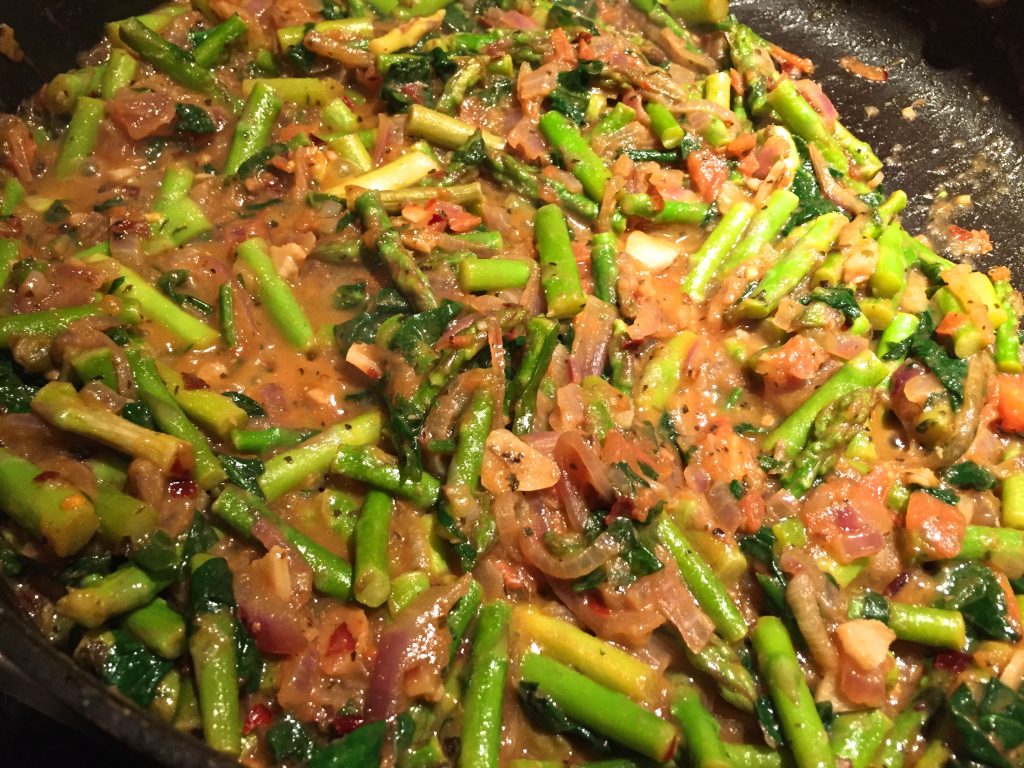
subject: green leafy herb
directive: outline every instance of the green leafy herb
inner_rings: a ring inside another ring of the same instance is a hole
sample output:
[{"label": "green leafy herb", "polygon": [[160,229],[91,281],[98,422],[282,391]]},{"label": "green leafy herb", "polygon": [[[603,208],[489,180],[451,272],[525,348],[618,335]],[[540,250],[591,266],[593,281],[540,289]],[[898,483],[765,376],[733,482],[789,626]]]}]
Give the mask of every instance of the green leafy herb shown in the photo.
[{"label": "green leafy herb", "polygon": [[589,102],[589,91],[592,80],[600,74],[603,68],[603,63],[596,60],[582,60],[575,68],[557,75],[557,85],[548,96],[550,106],[578,124],[584,123]]},{"label": "green leafy herb", "polygon": [[221,455],[219,459],[227,474],[228,480],[262,499],[265,497],[257,481],[264,471],[264,463],[259,458],[249,458],[227,455]]},{"label": "green leafy herb", "polygon": [[576,592],[583,592],[595,588],[606,581],[608,576],[606,569],[602,566],[595,569],[586,575],[576,580],[573,584],[572,589]]},{"label": "green leafy herb", "polygon": [[995,768],[1010,768],[1010,763],[992,741],[988,732],[980,723],[981,714],[969,687],[963,682],[948,700],[948,708],[964,751],[969,758],[981,764]]},{"label": "green leafy herb", "polygon": [[266,730],[266,739],[275,763],[283,763],[289,761],[305,762],[311,759],[316,751],[316,744],[310,731],[306,725],[290,715],[285,714]]},{"label": "green leafy herb", "polygon": [[332,0],[322,0],[322,14],[325,20],[335,20],[345,18],[346,16],[345,10],[337,3]]},{"label": "green leafy herb", "polygon": [[184,565],[180,552],[179,544],[165,532],[161,530],[157,530],[146,536],[144,541],[133,547],[131,555],[136,564],[143,568],[154,577],[160,578],[177,579],[181,577]]},{"label": "green leafy herb", "polygon": [[937,591],[942,596],[938,601],[939,607],[957,610],[963,614],[965,621],[984,636],[997,640],[1017,642],[1020,638],[1015,625],[1010,616],[1007,598],[993,571],[981,563],[966,561],[945,564],[937,575]]},{"label": "green leafy herb", "polygon": [[19,374],[9,350],[0,350],[0,406],[6,413],[27,413],[30,409],[30,403],[37,389],[26,382]]},{"label": "green leafy herb", "polygon": [[743,499],[746,494],[746,489],[740,480],[733,479],[729,484],[729,489],[734,498],[738,501]]},{"label": "green leafy herb", "polygon": [[159,277],[157,284],[161,291],[177,305],[189,307],[204,315],[209,315],[213,313],[213,306],[191,295],[179,292],[178,289],[190,281],[191,276],[187,269],[177,269],[165,272]]},{"label": "green leafy herb", "polygon": [[119,413],[121,417],[137,425],[148,429],[155,430],[156,426],[153,414],[149,407],[144,403],[140,401],[138,402],[129,402],[124,405]]},{"label": "green leafy herb", "polygon": [[102,201],[93,207],[93,210],[101,213],[126,203],[125,198],[120,195],[118,195]]},{"label": "green leafy herb", "polygon": [[259,402],[241,392],[229,391],[221,393],[246,413],[249,417],[259,417],[266,416],[266,412]]},{"label": "green leafy herb", "polygon": [[768,696],[758,698],[755,702],[755,714],[768,746],[774,749],[779,749],[783,743],[782,731],[773,702]]},{"label": "green leafy herb", "polygon": [[203,613],[224,610],[233,611],[236,605],[232,589],[232,575],[224,558],[220,557],[213,557],[203,562],[192,574],[189,586],[188,609],[189,615],[193,617]]},{"label": "green leafy herb", "polygon": [[925,492],[937,499],[947,504],[954,505],[958,503],[959,499],[958,495],[951,489],[933,486],[914,486],[914,488]]},{"label": "green leafy herb", "polygon": [[258,690],[263,670],[263,660],[254,638],[249,632],[240,619],[236,618],[234,624],[234,636],[236,648],[236,660],[237,670],[241,691],[249,693]]},{"label": "green leafy herb", "polygon": [[381,96],[391,112],[403,112],[412,104],[422,104],[433,99],[427,97],[430,91],[424,88],[424,84],[429,83],[432,75],[432,63],[429,57],[417,54],[397,54],[384,76],[381,88]]},{"label": "green leafy herb", "polygon": [[890,615],[890,608],[888,600],[883,596],[871,591],[865,593],[863,600],[862,618],[880,621],[884,623],[888,623]]},{"label": "green leafy herb", "polygon": [[842,313],[848,322],[852,322],[862,314],[853,292],[850,288],[843,286],[839,287],[817,287],[809,294],[800,299],[800,303],[806,306],[814,302],[821,302]]},{"label": "green leafy herb", "polygon": [[366,302],[366,281],[360,281],[356,283],[341,285],[336,289],[333,298],[333,304],[336,309],[349,309],[361,306]]},{"label": "green leafy herb", "polygon": [[100,672],[103,678],[108,684],[113,685],[125,696],[142,707],[147,707],[152,701],[158,684],[172,668],[172,664],[150,651],[140,642],[123,630],[117,629],[112,631],[114,642],[106,654],[100,667]]},{"label": "green leafy herb", "polygon": [[792,613],[786,601],[785,596],[788,581],[778,561],[775,550],[776,536],[770,527],[762,526],[756,533],[742,536],[738,540],[741,551],[764,567],[764,571],[758,571],[755,575],[765,595],[767,612],[785,619],[792,619]]},{"label": "green leafy herb", "polygon": [[577,739],[599,753],[611,752],[612,746],[608,740],[569,717],[559,705],[540,691],[538,684],[520,682],[517,689],[520,702],[532,721],[548,732]]},{"label": "green leafy herb", "polygon": [[382,719],[361,726],[341,739],[332,742],[312,758],[308,768],[372,768],[379,765],[381,753],[388,724]]},{"label": "green leafy herb", "polygon": [[919,326],[911,338],[910,352],[934,373],[948,393],[953,410],[958,410],[963,401],[963,388],[968,366],[967,361],[950,356],[942,346],[932,338],[935,325],[930,313],[924,312],[919,317]]},{"label": "green leafy herb", "polygon": [[97,548],[89,547],[59,573],[58,580],[65,584],[76,584],[88,576],[108,574],[111,570],[112,557],[109,551]]},{"label": "green leafy herb", "polygon": [[796,172],[790,189],[799,199],[798,207],[787,223],[786,228],[787,232],[803,223],[829,212],[838,212],[840,208],[827,199],[822,193],[809,158],[806,142],[798,136],[793,136],[794,140],[802,161]]},{"label": "green leafy herb", "polygon": [[53,224],[63,223],[70,215],[70,211],[63,201],[58,199],[52,202],[43,214],[43,218],[46,223]]},{"label": "green leafy herb", "polygon": [[208,112],[199,106],[186,103],[177,103],[175,107],[176,117],[174,127],[177,132],[199,134],[216,132],[216,125]]},{"label": "green leafy herb", "polygon": [[997,481],[993,473],[971,461],[964,461],[947,468],[942,474],[943,479],[950,484],[962,488],[982,491],[992,489]]},{"label": "green leafy herb", "polygon": [[270,144],[261,150],[252,155],[239,165],[237,174],[240,179],[245,179],[265,169],[273,158],[288,153],[289,149],[286,144],[278,142]]}]

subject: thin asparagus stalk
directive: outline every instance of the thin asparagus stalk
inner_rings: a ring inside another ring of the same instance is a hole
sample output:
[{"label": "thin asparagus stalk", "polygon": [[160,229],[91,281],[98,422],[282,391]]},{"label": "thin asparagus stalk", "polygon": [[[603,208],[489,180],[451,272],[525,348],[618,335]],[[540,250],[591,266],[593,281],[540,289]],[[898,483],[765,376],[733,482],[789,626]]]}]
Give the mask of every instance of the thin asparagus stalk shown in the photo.
[{"label": "thin asparagus stalk", "polygon": [[663,515],[657,523],[657,537],[673,556],[687,586],[698,603],[714,624],[717,631],[723,639],[730,643],[740,641],[747,633],[747,624],[724,585],[707,563],[693,547],[679,528]]},{"label": "thin asparagus stalk", "polygon": [[549,697],[571,718],[618,743],[656,761],[667,761],[674,752],[677,734],[673,726],[642,707],[624,695],[599,684],[589,678],[542,654],[530,653],[522,658],[520,666],[521,683],[535,685],[539,694]]},{"label": "thin asparagus stalk", "polygon": [[1019,373],[1024,369],[1020,357],[1020,343],[1018,333],[1018,329],[1020,325],[1020,316],[1009,300],[1013,293],[1013,287],[1008,280],[999,280],[994,283],[996,294],[1002,304],[1006,314],[1006,319],[996,327],[995,354],[995,361],[1000,372],[1005,373]]},{"label": "thin asparagus stalk", "polygon": [[373,446],[341,446],[331,466],[333,472],[368,484],[402,497],[423,508],[431,508],[439,496],[440,485],[435,477],[423,471],[419,479],[414,481],[404,476],[396,458]]},{"label": "thin asparagus stalk", "polygon": [[485,259],[469,257],[460,260],[458,273],[460,287],[466,292],[486,292],[520,288],[524,287],[529,279],[531,270],[527,262],[514,259],[498,258]]},{"label": "thin asparagus stalk", "polygon": [[865,350],[850,360],[818,389],[765,438],[762,444],[762,451],[771,454],[779,443],[783,444],[787,458],[795,458],[803,449],[806,444],[815,419],[821,411],[834,401],[858,389],[871,388],[880,383],[888,374],[889,368],[869,351]]},{"label": "thin asparagus stalk", "polygon": [[184,654],[186,642],[186,630],[184,620],[180,614],[171,608],[164,599],[158,597],[147,605],[132,612],[126,616],[124,626],[143,642],[146,646],[163,658],[172,660]]},{"label": "thin asparagus stalk", "polygon": [[59,429],[96,440],[128,455],[149,460],[165,473],[175,470],[189,470],[193,465],[193,450],[189,443],[178,436],[161,434],[137,425],[102,408],[88,406],[78,395],[71,384],[64,382],[51,382],[38,391],[32,402],[32,410],[40,418]]},{"label": "thin asparagus stalk", "polygon": [[470,664],[469,680],[464,701],[463,725],[459,763],[460,768],[497,768],[499,764],[502,730],[502,706],[509,663],[507,631],[510,613],[509,604],[503,601],[496,601],[482,607],[476,627]]},{"label": "thin asparagus stalk", "polygon": [[396,616],[418,596],[430,587],[430,578],[428,573],[424,571],[408,571],[392,580],[391,593],[387,601],[389,613],[392,617]]},{"label": "thin asparagus stalk", "polygon": [[650,127],[662,145],[667,149],[673,149],[679,146],[685,136],[685,131],[666,106],[657,102],[650,102],[645,105],[645,110],[650,120]]},{"label": "thin asparagus stalk", "polygon": [[126,348],[125,353],[140,398],[150,409],[159,428],[191,445],[194,459],[193,475],[201,488],[209,489],[226,480],[226,474],[205,435],[191,422],[166,388],[158,373],[154,360],[137,346]]},{"label": "thin asparagus stalk", "polygon": [[720,735],[719,724],[704,706],[697,688],[685,682],[680,682],[675,685],[671,710],[682,731],[693,768],[732,768],[733,764],[728,755]]},{"label": "thin asparagus stalk", "polygon": [[567,170],[571,171],[583,185],[584,191],[590,199],[599,202],[603,199],[605,186],[611,175],[604,161],[592,150],[575,125],[570,123],[565,116],[553,110],[541,116],[538,124],[542,134],[561,155]]},{"label": "thin asparagus stalk", "polygon": [[741,202],[732,206],[690,259],[690,267],[683,284],[683,291],[693,302],[701,302],[705,300],[708,288],[712,280],[739,241],[755,213],[755,207],[749,203]]},{"label": "thin asparagus stalk", "polygon": [[488,151],[488,164],[497,181],[534,200],[543,203],[550,199],[542,190],[550,191],[565,209],[589,221],[597,219],[600,205],[584,195],[570,191],[560,182],[550,179],[540,177],[540,170],[517,159],[503,152]]},{"label": "thin asparagus stalk", "polygon": [[865,606],[868,599],[873,601],[872,617],[882,619],[900,640],[956,650],[962,650],[966,643],[966,627],[963,616],[959,611],[906,604],[888,600],[878,594],[872,594],[868,597],[856,598],[850,602],[849,618],[862,618],[865,614]]},{"label": "thin asparagus stalk", "polygon": [[901,229],[898,224],[885,227],[878,238],[878,260],[870,278],[870,286],[874,295],[885,298],[892,298],[901,294],[906,287],[906,276],[907,266],[903,251],[903,241]]},{"label": "thin asparagus stalk", "polygon": [[[147,319],[157,323],[188,344],[200,348],[205,348],[217,342],[219,335],[216,330],[197,318],[184,311],[132,269],[116,262],[117,266],[117,284],[113,291],[116,295],[136,301]],[[87,263],[99,263],[111,257],[102,253],[95,253],[83,259]]]},{"label": "thin asparagus stalk", "polygon": [[827,213],[817,218],[796,244],[773,265],[755,287],[735,306],[735,312],[738,317],[746,319],[762,319],[774,312],[780,301],[796,287],[807,275],[811,273],[823,254],[833,245],[843,227],[849,222],[841,213]]},{"label": "thin asparagus stalk", "polygon": [[235,102],[223,89],[212,70],[199,65],[192,56],[180,48],[168,42],[157,33],[147,27],[137,18],[131,18],[119,24],[118,33],[121,40],[144,60],[156,69],[190,90],[222,100],[233,107]]},{"label": "thin asparagus stalk", "polygon": [[321,476],[327,472],[339,449],[346,445],[363,445],[375,443],[379,439],[381,428],[381,416],[379,411],[370,411],[332,426],[291,449],[279,453],[267,461],[258,483],[266,499],[271,502],[303,484],[308,478]]},{"label": "thin asparagus stalk", "polygon": [[[216,751],[237,756],[241,749],[241,720],[239,710],[238,667],[235,638],[235,620],[233,606],[217,606],[215,610],[204,610],[192,618],[193,630],[189,640],[189,649],[195,677],[204,737],[208,745]],[[193,588],[202,569],[215,567],[224,560],[220,558],[213,558],[204,562],[193,571],[191,584]],[[222,570],[228,571],[225,563]]]},{"label": "thin asparagus stalk", "polygon": [[56,602],[56,609],[63,615],[88,628],[98,627],[113,617],[142,607],[153,601],[167,582],[155,580],[138,566],[125,565],[85,587],[79,588],[71,587],[65,596]]},{"label": "thin asparagus stalk", "polygon": [[375,245],[381,260],[387,268],[399,289],[419,311],[438,308],[439,303],[428,281],[417,265],[411,253],[402,245],[397,231],[392,228],[379,194],[375,192],[365,192],[355,199],[355,210],[362,217],[364,225],[375,237]]},{"label": "thin asparagus stalk", "polygon": [[379,491],[370,491],[367,495],[355,531],[355,564],[354,595],[357,600],[368,607],[375,608],[385,603],[391,591],[391,585],[388,566],[388,546],[390,534],[390,522],[393,512],[393,502],[387,494]]},{"label": "thin asparagus stalk", "polygon": [[591,242],[591,270],[594,283],[594,294],[601,300],[614,306],[618,304],[618,238],[613,232],[596,233]]},{"label": "thin asparagus stalk", "polygon": [[528,642],[536,644],[548,656],[581,672],[600,684],[624,694],[637,701],[649,701],[655,694],[658,686],[657,673],[651,667],[630,654],[596,637],[561,619],[550,616],[533,606],[519,605],[513,611],[512,620],[518,634]]},{"label": "thin asparagus stalk", "polygon": [[101,99],[111,99],[124,87],[130,85],[137,68],[137,61],[122,48],[112,48],[109,60],[106,65],[100,90]]},{"label": "thin asparagus stalk", "polygon": [[656,210],[655,202],[650,195],[642,193],[629,193],[622,196],[619,200],[619,206],[622,213],[628,216],[637,216],[649,219],[655,223],[676,223],[699,224],[707,217],[709,206],[701,201],[677,200],[669,200],[663,201],[661,208]]},{"label": "thin asparagus stalk", "polygon": [[261,501],[251,494],[233,486],[227,486],[210,508],[214,513],[242,535],[248,537],[252,535],[252,527],[260,517],[274,525],[299,554],[313,572],[313,585],[322,593],[344,600],[351,598],[352,572],[350,564],[342,558],[307,537],[292,526],[285,523]]},{"label": "thin asparagus stalk", "polygon": [[719,270],[719,275],[729,274],[755,257],[765,245],[773,241],[799,204],[799,198],[787,189],[777,189],[766,200],[763,208],[754,216],[743,238],[733,249]]},{"label": "thin asparagus stalk", "polygon": [[767,100],[789,130],[798,135],[807,141],[816,144],[830,165],[845,176],[849,171],[849,161],[842,148],[826,127],[822,118],[797,90],[792,80],[782,77],[768,94]]},{"label": "thin asparagus stalk", "polygon": [[686,649],[687,658],[694,668],[710,677],[718,685],[718,692],[724,700],[740,710],[753,713],[759,693],[757,684],[753,676],[743,663],[735,649],[717,635],[713,635],[705,646],[698,654]]},{"label": "thin asparagus stalk", "polygon": [[99,519],[99,534],[104,540],[113,545],[122,545],[126,542],[137,547],[143,543],[145,539],[157,530],[158,515],[154,507],[101,481],[92,499],[96,515]]},{"label": "thin asparagus stalk", "polygon": [[528,320],[526,332],[526,344],[520,364],[514,374],[510,387],[510,394],[513,405],[513,417],[512,430],[517,434],[526,434],[532,430],[535,416],[537,391],[549,365],[553,351],[558,342],[558,323],[547,318],[538,317]]},{"label": "thin asparagus stalk", "polygon": [[221,23],[209,30],[204,38],[192,51],[193,58],[201,67],[209,67],[215,64],[221,57],[229,45],[247,32],[248,26],[237,14],[233,14]]},{"label": "thin asparagus stalk", "polygon": [[14,340],[23,336],[42,336],[53,337],[63,332],[74,322],[80,319],[104,314],[103,310],[96,306],[83,306],[10,315],[0,318],[0,347],[10,347]]},{"label": "thin asparagus stalk", "polygon": [[316,336],[302,307],[286,282],[277,272],[270,257],[267,244],[262,238],[254,237],[240,244],[237,249],[237,257],[255,274],[260,300],[274,323],[288,342],[301,352],[308,352],[315,346]]},{"label": "thin asparagus stalk", "polygon": [[798,768],[833,768],[835,759],[824,728],[786,628],[779,618],[772,616],[761,616],[750,634],[761,672],[777,711],[787,745],[792,752]]},{"label": "thin asparagus stalk", "polygon": [[99,520],[90,502],[80,490],[58,477],[48,477],[40,467],[0,447],[0,509],[33,535],[41,538],[61,557],[74,554],[87,544],[99,527]]},{"label": "thin asparagus stalk", "polygon": [[690,331],[681,331],[655,350],[653,355],[644,369],[636,399],[637,408],[642,411],[657,412],[663,411],[670,397],[677,389],[682,377],[682,368],[697,339],[696,335]]},{"label": "thin asparagus stalk", "polygon": [[850,768],[867,768],[872,758],[882,745],[892,726],[892,721],[880,709],[863,712],[847,713],[838,715],[832,725],[830,740],[833,751],[837,757],[849,761]]},{"label": "thin asparagus stalk", "polygon": [[454,112],[465,98],[467,90],[474,86],[480,79],[484,71],[484,63],[479,59],[472,59],[459,69],[446,83],[443,91],[436,104],[438,111],[447,114]]},{"label": "thin asparagus stalk", "polygon": [[102,100],[82,96],[78,100],[67,131],[62,142],[56,165],[56,170],[59,177],[66,178],[78,172],[82,162],[91,155],[97,139],[100,123],[103,119],[105,106]]},{"label": "thin asparagus stalk", "polygon": [[564,215],[557,205],[551,204],[538,209],[535,218],[534,233],[541,269],[541,278],[550,317],[561,319],[571,318],[581,311],[586,302]]}]

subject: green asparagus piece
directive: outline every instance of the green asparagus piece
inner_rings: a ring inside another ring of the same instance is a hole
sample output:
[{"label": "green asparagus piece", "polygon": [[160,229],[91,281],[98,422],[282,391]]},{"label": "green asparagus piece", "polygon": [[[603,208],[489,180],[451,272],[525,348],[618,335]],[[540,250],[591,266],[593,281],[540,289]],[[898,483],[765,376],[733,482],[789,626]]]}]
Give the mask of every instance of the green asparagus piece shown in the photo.
[{"label": "green asparagus piece", "polygon": [[840,398],[856,390],[875,387],[889,374],[889,367],[866,349],[850,360],[806,400],[763,440],[762,450],[770,455],[780,443],[784,446],[784,453],[790,459],[795,458],[803,449],[806,444],[815,420],[820,412]]},{"label": "green asparagus piece", "polygon": [[361,514],[355,528],[355,564],[354,595],[357,600],[368,607],[374,608],[383,604],[389,596],[391,587],[388,565],[388,546],[390,535],[390,522],[393,512],[393,502],[386,493],[374,490],[367,494]]},{"label": "green asparagus piece", "polygon": [[733,249],[719,269],[719,275],[726,275],[736,270],[758,255],[762,248],[773,241],[799,205],[799,198],[787,189],[777,189],[767,198],[762,209],[753,217],[744,236]]},{"label": "green asparagus piece", "polygon": [[715,625],[716,630],[725,641],[732,643],[740,640],[748,634],[746,622],[724,585],[707,563],[693,547],[682,532],[663,514],[657,523],[657,538],[673,556],[687,586],[703,610]]},{"label": "green asparagus piece", "polygon": [[797,768],[833,768],[835,760],[828,738],[787,631],[781,620],[773,616],[761,616],[750,634],[761,672],[776,709],[787,745],[793,754]]},{"label": "green asparagus piece", "polygon": [[539,386],[549,366],[553,351],[558,342],[558,324],[554,321],[540,316],[528,320],[526,332],[526,344],[520,364],[513,376],[509,391],[510,398],[513,405],[513,415],[512,430],[517,434],[524,434],[532,431],[536,410],[536,399]]},{"label": "green asparagus piece", "polygon": [[535,217],[534,234],[541,270],[541,278],[550,317],[561,319],[571,318],[581,311],[586,301],[570,239],[566,221],[561,209],[557,205],[551,204],[539,208]]},{"label": "green asparagus piece", "polygon": [[717,635],[713,635],[703,649],[698,654],[686,649],[687,658],[693,667],[706,675],[716,682],[719,694],[728,703],[740,710],[753,713],[759,695],[756,681],[732,646],[728,644]]},{"label": "green asparagus piece", "polygon": [[872,758],[883,744],[892,726],[892,721],[880,709],[863,712],[847,713],[838,715],[832,725],[830,740],[833,751],[837,757],[849,761],[850,768],[868,768]]},{"label": "green asparagus piece", "polygon": [[561,619],[551,616],[532,606],[520,605],[513,610],[513,624],[518,634],[537,646],[548,656],[557,661],[570,666],[602,685],[624,694],[637,701],[648,701],[656,695],[658,683],[656,672],[648,665],[633,656]]},{"label": "green asparagus piece", "polygon": [[698,689],[686,682],[680,682],[675,685],[671,710],[682,731],[693,768],[732,768],[732,764],[721,738],[719,724],[703,705]]},{"label": "green asparagus piece", "polygon": [[333,472],[368,484],[402,497],[423,508],[431,508],[439,496],[440,486],[436,478],[424,471],[416,481],[404,476],[396,458],[373,446],[341,446],[331,466]]},{"label": "green asparagus piece", "polygon": [[790,131],[809,142],[814,143],[831,166],[844,175],[849,172],[849,161],[836,139],[829,132],[822,118],[797,90],[792,80],[782,77],[768,94],[767,101]]},{"label": "green asparagus piece", "polygon": [[224,173],[229,176],[237,174],[242,164],[265,147],[268,141],[282,104],[275,90],[262,81],[257,81],[253,87],[237,124],[224,169]]},{"label": "green asparagus piece", "polygon": [[656,209],[656,203],[651,196],[643,193],[628,193],[619,198],[619,206],[622,213],[628,216],[636,216],[649,219],[655,223],[676,223],[701,224],[708,215],[709,205],[700,201],[678,200],[667,200],[663,201],[660,209]]},{"label": "green asparagus piece", "polygon": [[821,257],[835,242],[841,230],[848,222],[841,213],[827,213],[817,218],[795,245],[773,265],[755,287],[748,291],[735,308],[736,316],[746,319],[763,319],[773,312],[781,300],[795,288],[805,277],[811,273]]},{"label": "green asparagus piece", "polygon": [[459,262],[459,283],[462,290],[469,292],[486,292],[522,288],[527,284],[531,272],[530,265],[526,262],[515,259],[499,258],[486,258],[466,257]]},{"label": "green asparagus piece", "polygon": [[194,458],[194,476],[199,486],[207,490],[226,480],[226,474],[206,437],[188,418],[167,389],[159,375],[154,360],[138,346],[131,346],[124,351],[140,398],[152,411],[157,425],[161,430],[191,445]]},{"label": "green asparagus piece", "polygon": [[537,693],[550,698],[571,718],[616,742],[660,763],[669,759],[674,751],[677,738],[676,730],[667,722],[634,702],[625,695],[610,689],[542,654],[530,653],[522,658],[520,665],[521,684],[536,686]]},{"label": "green asparagus piece", "polygon": [[228,18],[208,31],[203,39],[192,51],[193,58],[201,67],[209,67],[215,64],[222,56],[229,45],[237,39],[246,34],[248,26],[237,14],[233,14]]},{"label": "green asparagus piece", "polygon": [[161,434],[137,425],[104,409],[87,405],[78,395],[71,384],[64,382],[51,382],[38,391],[32,401],[32,410],[40,418],[59,429],[96,440],[133,457],[146,459],[152,462],[163,472],[187,470],[193,466],[193,451],[189,443],[178,436]]},{"label": "green asparagus piece", "polygon": [[291,345],[302,352],[309,352],[315,344],[315,334],[301,305],[286,282],[277,272],[269,255],[267,243],[262,238],[254,237],[240,244],[237,249],[237,256],[255,276],[260,299],[277,328]]},{"label": "green asparagus piece", "polygon": [[464,701],[463,726],[459,762],[460,768],[498,768],[502,733],[502,706],[509,663],[507,630],[510,613],[510,606],[502,600],[482,606],[476,627],[471,657],[469,679]]},{"label": "green asparagus piece", "polygon": [[743,235],[755,212],[755,207],[749,203],[741,202],[733,205],[707,237],[700,247],[690,258],[690,267],[683,284],[683,292],[694,302],[704,301],[711,282]]},{"label": "green asparagus piece", "polygon": [[267,461],[258,482],[266,499],[271,502],[302,485],[308,478],[321,476],[327,472],[341,447],[374,444],[379,439],[381,431],[381,416],[379,411],[370,411],[332,426],[291,449],[279,453]]},{"label": "green asparagus piece", "polygon": [[56,602],[56,608],[63,615],[88,628],[98,627],[113,617],[142,607],[152,602],[168,582],[155,580],[138,566],[125,565],[85,587],[68,589],[67,594]]},{"label": "green asparagus piece", "polygon": [[0,447],[0,509],[33,535],[40,537],[61,557],[73,554],[85,546],[99,527],[99,521],[90,502],[82,492],[57,476],[49,477],[38,466]]},{"label": "green asparagus piece", "polygon": [[541,116],[538,124],[542,134],[560,154],[566,169],[573,173],[581,183],[587,196],[592,200],[599,203],[603,198],[605,186],[611,176],[605,162],[592,150],[575,125],[559,112],[552,110]]},{"label": "green asparagus piece", "polygon": [[84,96],[79,98],[61,146],[56,165],[56,170],[59,177],[66,178],[78,172],[82,162],[91,155],[98,136],[99,127],[104,115],[104,101]]},{"label": "green asparagus piece", "polygon": [[132,612],[126,616],[124,625],[149,648],[163,658],[173,660],[184,654],[186,637],[184,619],[161,598],[157,597],[150,603]]},{"label": "green asparagus piece", "polygon": [[391,225],[378,192],[365,192],[355,199],[355,210],[361,216],[364,226],[373,234],[378,255],[387,268],[397,287],[420,312],[439,307],[439,302],[426,278],[417,265],[411,253],[401,244],[399,234]]}]

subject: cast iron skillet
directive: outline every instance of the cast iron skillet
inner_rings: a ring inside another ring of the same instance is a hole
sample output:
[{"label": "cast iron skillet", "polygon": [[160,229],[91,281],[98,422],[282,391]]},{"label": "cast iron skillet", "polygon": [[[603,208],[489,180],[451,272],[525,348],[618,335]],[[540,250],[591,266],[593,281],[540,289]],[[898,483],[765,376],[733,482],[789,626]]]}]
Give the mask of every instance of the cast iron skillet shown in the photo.
[{"label": "cast iron skillet", "polygon": [[[1018,287],[1024,287],[1024,228],[1019,201],[1024,200],[1024,48],[1015,36],[1024,26],[1024,8],[1013,0],[992,9],[964,0],[733,0],[735,14],[778,44],[817,62],[819,79],[835,103],[845,125],[871,142],[885,162],[890,188],[905,188],[912,202],[904,217],[913,233],[925,224],[931,199],[940,190],[973,196],[974,205],[955,219],[962,227],[986,227],[996,248],[978,266],[1005,264],[1013,268]],[[49,645],[21,614],[7,585],[0,585],[0,651],[81,715],[122,742],[170,767],[231,765],[211,753],[197,739],[177,733],[163,723],[109,695],[95,679]],[[0,106],[11,109],[49,77],[74,65],[75,52],[88,48],[101,36],[101,22],[135,13],[155,4],[150,0],[4,0],[0,20],[14,27],[28,62],[16,67],[0,57]],[[843,71],[836,62],[843,55],[855,55],[866,63],[887,67],[891,77],[884,84],[862,81]],[[901,112],[912,106],[917,117],[909,122]],[[865,108],[878,108],[872,117]]]}]

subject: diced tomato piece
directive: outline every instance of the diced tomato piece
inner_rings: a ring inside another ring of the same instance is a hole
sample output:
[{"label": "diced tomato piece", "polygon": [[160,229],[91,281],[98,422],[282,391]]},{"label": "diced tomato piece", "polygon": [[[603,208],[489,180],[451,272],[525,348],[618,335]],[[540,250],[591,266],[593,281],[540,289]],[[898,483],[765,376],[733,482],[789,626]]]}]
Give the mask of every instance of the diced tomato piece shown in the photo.
[{"label": "diced tomato piece", "polygon": [[936,328],[936,333],[948,336],[952,335],[959,329],[970,322],[969,317],[965,314],[958,312],[948,312]]},{"label": "diced tomato piece", "polygon": [[1001,374],[998,378],[998,389],[999,393],[998,408],[1001,428],[1007,432],[1024,433],[1024,379],[1021,375]]},{"label": "diced tomato piece", "polygon": [[704,148],[691,152],[687,159],[687,170],[696,189],[705,202],[711,202],[715,200],[722,186],[728,178],[729,170],[726,160],[709,149]]},{"label": "diced tomato piece", "polygon": [[905,525],[912,538],[916,549],[931,559],[944,559],[953,558],[959,553],[966,530],[966,520],[957,508],[938,499],[924,491],[915,491],[910,497],[906,514]]}]

